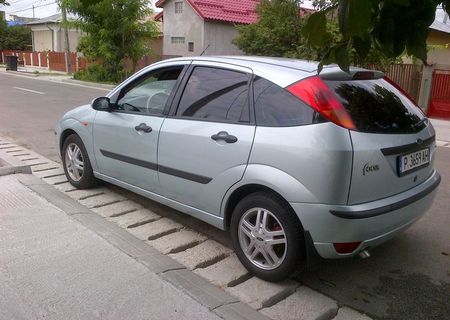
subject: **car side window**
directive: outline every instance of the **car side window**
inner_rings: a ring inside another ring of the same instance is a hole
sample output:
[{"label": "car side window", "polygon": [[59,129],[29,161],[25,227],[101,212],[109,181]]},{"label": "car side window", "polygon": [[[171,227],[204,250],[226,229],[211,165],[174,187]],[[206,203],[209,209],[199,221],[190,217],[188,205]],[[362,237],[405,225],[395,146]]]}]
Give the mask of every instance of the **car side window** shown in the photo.
[{"label": "car side window", "polygon": [[271,82],[261,77],[256,77],[253,82],[256,117],[257,126],[268,126],[272,127],[279,126],[297,126],[311,124],[316,121],[317,116],[314,110],[302,101],[286,90]]},{"label": "car side window", "polygon": [[176,116],[215,121],[236,122],[250,122],[248,91],[248,82],[249,78],[248,74],[241,72],[217,68],[200,66],[202,67],[195,67],[190,76],[179,103]]},{"label": "car side window", "polygon": [[116,110],[133,113],[153,115],[159,115],[163,114],[168,99],[181,73],[183,66],[171,67],[152,71],[147,74],[128,87],[125,88],[120,94],[116,104]]}]

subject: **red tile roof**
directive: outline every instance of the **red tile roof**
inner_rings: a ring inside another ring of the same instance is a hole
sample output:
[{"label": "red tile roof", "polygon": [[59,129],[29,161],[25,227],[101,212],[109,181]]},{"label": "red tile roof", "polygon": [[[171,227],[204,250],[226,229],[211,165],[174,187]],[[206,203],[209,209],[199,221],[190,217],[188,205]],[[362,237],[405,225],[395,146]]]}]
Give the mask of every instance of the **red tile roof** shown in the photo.
[{"label": "red tile roof", "polygon": [[[248,24],[254,23],[259,19],[255,9],[259,0],[186,0],[192,7],[203,19],[221,21],[233,23]],[[156,6],[162,8],[167,0],[160,0],[156,2]]]}]

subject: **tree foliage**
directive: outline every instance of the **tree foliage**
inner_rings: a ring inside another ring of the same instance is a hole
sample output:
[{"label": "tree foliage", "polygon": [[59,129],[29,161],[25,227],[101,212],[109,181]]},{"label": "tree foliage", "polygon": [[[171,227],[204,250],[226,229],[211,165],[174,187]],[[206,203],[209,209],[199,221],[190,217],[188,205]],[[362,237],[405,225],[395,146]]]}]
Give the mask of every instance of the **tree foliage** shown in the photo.
[{"label": "tree foliage", "polygon": [[18,26],[20,25],[12,26],[8,27],[6,21],[0,19],[0,50],[30,50],[32,44],[32,40],[31,29],[24,26]]},{"label": "tree foliage", "polygon": [[108,79],[103,80],[116,82],[122,80],[124,76],[124,63],[127,58],[132,59],[134,69],[138,60],[144,55],[150,52],[151,48],[146,45],[149,39],[158,35],[158,28],[154,21],[145,19],[151,15],[150,0],[104,0],[96,1],[62,0],[62,5],[65,5],[69,12],[76,14],[81,18],[78,21],[70,23],[86,33],[80,40],[78,48],[87,58],[91,62],[101,64],[102,71],[101,74]]},{"label": "tree foliage", "polygon": [[330,32],[326,27],[332,13],[337,13],[341,38],[338,42],[332,45],[323,57],[319,66],[319,72],[324,64],[337,63],[343,71],[347,71],[351,62],[351,55],[356,54],[360,60],[365,60],[373,49],[385,56],[394,59],[404,54],[418,58],[426,65],[427,57],[427,40],[429,27],[433,22],[435,18],[436,7],[441,4],[448,14],[450,10],[450,0],[321,0],[316,0],[315,5],[319,10],[308,18],[301,34],[306,38],[306,45],[312,50],[323,47],[330,37]]},{"label": "tree foliage", "polygon": [[[322,60],[333,47],[342,41],[342,37],[339,31],[339,26],[335,15],[329,12],[329,19],[322,15],[314,15],[309,19],[300,15],[300,2],[297,0],[262,0],[256,9],[259,17],[258,22],[254,24],[237,26],[239,35],[233,42],[243,51],[247,54],[269,56],[288,57],[312,60]],[[352,54],[348,56],[349,62],[359,64],[374,64],[383,66],[395,61],[374,50],[369,50],[369,54],[362,60],[358,55]],[[311,39],[316,41],[313,45],[307,46],[307,38],[302,34],[317,33],[323,33],[324,37]],[[308,25],[305,21],[309,21]]]}]

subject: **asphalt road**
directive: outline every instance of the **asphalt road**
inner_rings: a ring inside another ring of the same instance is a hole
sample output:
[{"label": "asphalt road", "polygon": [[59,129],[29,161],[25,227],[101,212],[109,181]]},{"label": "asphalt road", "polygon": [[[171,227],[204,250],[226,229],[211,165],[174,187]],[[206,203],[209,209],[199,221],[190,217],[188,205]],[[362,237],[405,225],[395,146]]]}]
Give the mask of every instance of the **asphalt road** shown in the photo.
[{"label": "asphalt road", "polygon": [[22,76],[13,75],[9,73],[0,72],[0,131],[3,135],[14,139],[18,143],[26,147],[30,148],[51,159],[56,161],[60,161],[58,151],[54,142],[54,131],[55,125],[64,113],[76,106],[88,103],[94,98],[105,95],[109,90],[85,87],[73,84],[55,82]]},{"label": "asphalt road", "polygon": [[[385,244],[371,251],[372,257],[364,260],[358,258],[322,262],[316,271],[302,274],[298,279],[307,285],[337,300],[340,304],[350,306],[378,318],[393,319],[444,319],[450,316],[450,174],[450,148],[438,148],[436,165],[443,178],[434,205],[424,217],[404,233]],[[19,143],[49,158],[59,161],[53,131],[56,122],[65,112],[75,106],[88,103],[95,97],[103,95],[107,92],[102,89],[96,89],[9,75],[0,72],[0,134],[10,137]],[[194,219],[169,210],[172,218],[188,225],[227,245],[230,244],[227,234]],[[121,192],[143,203],[150,201],[123,190]]]}]

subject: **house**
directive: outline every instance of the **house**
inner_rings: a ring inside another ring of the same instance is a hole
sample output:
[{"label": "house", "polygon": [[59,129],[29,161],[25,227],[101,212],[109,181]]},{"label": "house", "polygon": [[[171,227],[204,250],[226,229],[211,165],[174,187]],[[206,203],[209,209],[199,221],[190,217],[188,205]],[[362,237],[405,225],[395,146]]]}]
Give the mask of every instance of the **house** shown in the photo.
[{"label": "house", "polygon": [[436,12],[436,16],[435,20],[430,27],[427,42],[430,50],[428,53],[428,62],[431,64],[441,64],[450,65],[450,19],[447,13],[443,9],[439,8]]},{"label": "house", "polygon": [[231,41],[239,35],[234,25],[245,24],[250,24],[256,22],[258,18],[256,11],[257,0],[158,0],[155,6],[164,10],[156,16],[156,19],[161,19],[163,22],[163,56],[167,58],[177,56],[191,56],[200,55],[204,50],[206,55],[236,55],[242,53]]},{"label": "house", "polygon": [[[63,52],[65,47],[64,36],[64,30],[61,24],[63,14],[59,13],[54,15],[34,21],[25,24],[32,29],[32,43],[33,51],[56,51]],[[69,36],[69,44],[71,52],[75,52],[80,38],[83,34],[80,30],[69,28],[68,32]],[[67,20],[75,20],[77,16],[68,15]]]}]

